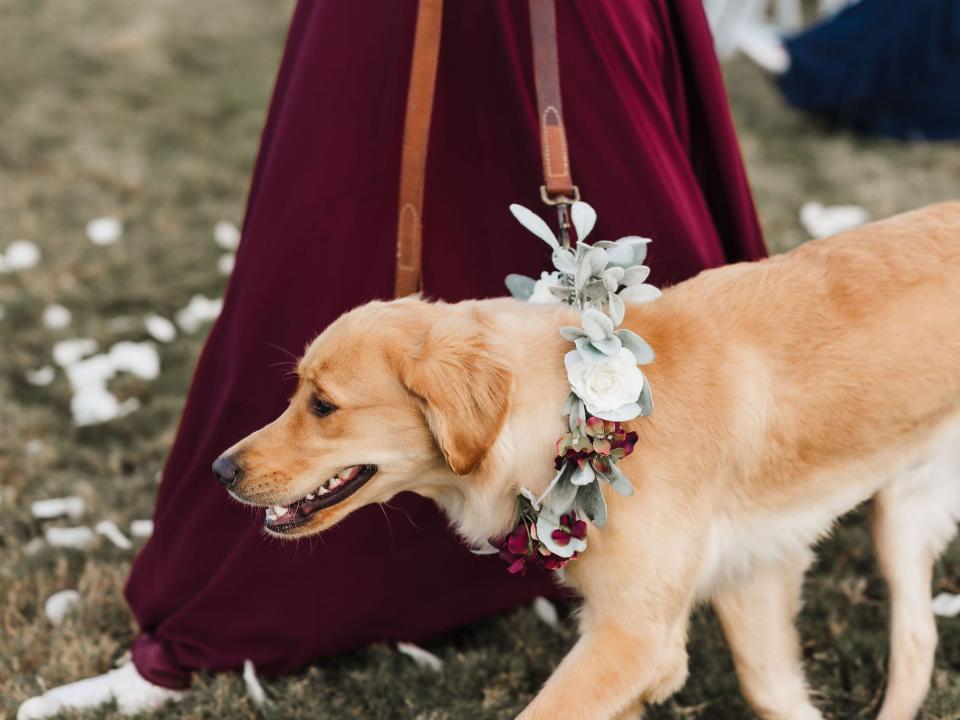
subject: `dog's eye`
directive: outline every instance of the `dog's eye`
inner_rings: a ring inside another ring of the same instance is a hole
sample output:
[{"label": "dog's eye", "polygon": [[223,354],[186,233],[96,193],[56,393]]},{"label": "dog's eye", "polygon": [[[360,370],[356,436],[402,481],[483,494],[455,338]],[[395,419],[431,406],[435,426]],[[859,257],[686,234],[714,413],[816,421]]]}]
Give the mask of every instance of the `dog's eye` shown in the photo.
[{"label": "dog's eye", "polygon": [[319,417],[324,417],[334,412],[337,408],[331,403],[314,395],[310,398],[310,409],[313,414]]}]

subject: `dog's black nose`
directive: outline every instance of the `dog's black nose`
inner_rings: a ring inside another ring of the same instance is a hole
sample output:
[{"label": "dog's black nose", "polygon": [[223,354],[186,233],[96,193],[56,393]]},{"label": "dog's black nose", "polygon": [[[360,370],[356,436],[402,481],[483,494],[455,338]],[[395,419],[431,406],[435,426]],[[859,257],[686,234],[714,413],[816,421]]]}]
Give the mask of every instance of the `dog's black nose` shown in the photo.
[{"label": "dog's black nose", "polygon": [[217,458],[212,465],[212,469],[213,473],[217,479],[223,486],[228,488],[233,486],[240,477],[242,470],[240,466],[233,457],[224,455]]}]

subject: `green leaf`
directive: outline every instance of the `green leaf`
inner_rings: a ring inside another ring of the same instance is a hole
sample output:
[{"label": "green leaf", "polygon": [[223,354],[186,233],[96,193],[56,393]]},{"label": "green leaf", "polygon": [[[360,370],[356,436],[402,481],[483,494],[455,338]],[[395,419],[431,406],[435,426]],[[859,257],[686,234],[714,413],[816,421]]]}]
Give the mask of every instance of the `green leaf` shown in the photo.
[{"label": "green leaf", "polygon": [[613,356],[618,355],[622,347],[620,339],[614,335],[612,336],[606,337],[601,340],[593,340],[589,343],[599,351],[608,356]]},{"label": "green leaf", "polygon": [[592,248],[584,254],[577,265],[575,280],[575,284],[577,288],[581,288],[594,276],[600,276],[607,264],[608,260],[606,252],[598,248]]},{"label": "green leaf", "polygon": [[650,268],[642,265],[637,265],[629,268],[625,271],[621,283],[627,286],[639,285],[645,282],[650,273]]},{"label": "green leaf", "polygon": [[592,309],[586,309],[581,314],[581,322],[584,332],[591,340],[598,341],[605,339],[613,333],[614,325],[610,317],[598,310]]},{"label": "green leaf", "polygon": [[586,202],[579,201],[574,203],[571,208],[571,219],[576,231],[578,242],[583,242],[587,237],[594,227],[597,217],[596,211]]},{"label": "green leaf", "polygon": [[632,485],[626,475],[619,469],[615,463],[611,463],[610,471],[604,478],[609,482],[614,491],[623,496],[631,496],[635,493]]},{"label": "green leaf", "polygon": [[577,273],[577,265],[573,251],[562,248],[556,248],[552,254],[552,260],[555,267],[562,273],[573,274]]},{"label": "green leaf", "polygon": [[640,415],[644,417],[651,415],[653,411],[652,391],[648,380],[645,376],[643,386],[638,401],[641,411]]},{"label": "green leaf", "polygon": [[616,327],[622,323],[625,315],[625,305],[622,299],[614,293],[609,293],[608,300],[611,320]]},{"label": "green leaf", "polygon": [[582,467],[577,466],[570,479],[570,482],[574,485],[580,486],[589,484],[595,481],[596,475],[590,463],[589,462],[585,462]]},{"label": "green leaf", "polygon": [[623,329],[616,331],[616,335],[620,340],[623,346],[630,350],[636,358],[639,365],[644,365],[652,363],[655,358],[654,352],[650,345],[642,338],[638,335],[630,330]]},{"label": "green leaf", "polygon": [[655,300],[661,297],[662,293],[659,289],[652,285],[646,284],[639,284],[626,287],[619,292],[620,297],[627,302],[643,303]]},{"label": "green leaf", "polygon": [[527,301],[534,291],[535,279],[518,274],[508,274],[505,279],[505,283],[508,290],[513,297],[519,300]]},{"label": "green leaf", "polygon": [[511,204],[509,207],[510,211],[519,222],[526,228],[545,242],[555,250],[559,248],[559,244],[553,232],[544,220],[530,210],[518,204]]},{"label": "green leaf", "polygon": [[583,514],[598,528],[604,527],[606,520],[607,510],[601,487],[599,483],[594,482],[588,485],[583,486],[579,489],[576,499],[578,505]]},{"label": "green leaf", "polygon": [[566,341],[575,342],[576,340],[585,336],[584,332],[581,328],[570,326],[565,326],[560,328],[560,334]]}]

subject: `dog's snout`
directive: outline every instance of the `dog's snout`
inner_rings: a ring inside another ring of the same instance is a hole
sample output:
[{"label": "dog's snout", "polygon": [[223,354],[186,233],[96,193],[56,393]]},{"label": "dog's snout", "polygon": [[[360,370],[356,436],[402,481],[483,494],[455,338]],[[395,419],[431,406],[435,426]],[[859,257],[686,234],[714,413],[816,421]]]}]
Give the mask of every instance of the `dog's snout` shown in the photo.
[{"label": "dog's snout", "polygon": [[233,456],[224,455],[217,458],[212,465],[212,469],[213,473],[219,482],[225,487],[230,488],[238,481],[242,472],[242,468]]}]

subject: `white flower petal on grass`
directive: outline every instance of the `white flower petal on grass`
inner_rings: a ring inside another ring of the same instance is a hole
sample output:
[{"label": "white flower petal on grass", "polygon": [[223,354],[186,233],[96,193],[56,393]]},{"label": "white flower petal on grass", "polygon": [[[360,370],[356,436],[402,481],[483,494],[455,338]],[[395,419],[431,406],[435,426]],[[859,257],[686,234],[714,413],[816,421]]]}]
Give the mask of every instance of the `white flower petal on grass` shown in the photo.
[{"label": "white flower petal on grass", "polygon": [[239,228],[233,222],[222,220],[215,224],[213,231],[213,236],[217,245],[223,249],[232,251],[237,249],[240,243],[241,235]]},{"label": "white flower petal on grass", "polygon": [[63,329],[70,325],[72,318],[72,314],[69,309],[59,303],[54,303],[47,306],[43,313],[42,320],[44,325],[47,329],[56,330]]},{"label": "white flower petal on grass", "polygon": [[140,538],[148,538],[152,535],[154,528],[154,523],[152,519],[137,519],[130,522],[130,532],[133,537]]},{"label": "white flower petal on grass", "polygon": [[411,658],[418,666],[438,672],[442,671],[443,666],[443,662],[440,658],[426,650],[412,643],[402,642],[397,642],[397,649],[403,654]]},{"label": "white flower petal on grass", "polygon": [[255,666],[251,660],[247,659],[244,662],[242,675],[247,694],[254,706],[260,709],[264,709],[269,703],[266,693],[257,676]]},{"label": "white flower petal on grass", "polygon": [[932,603],[933,613],[940,617],[952,618],[960,615],[960,594],[953,594],[941,592],[933,599]]},{"label": "white flower petal on grass", "polygon": [[44,604],[44,612],[48,620],[52,625],[57,626],[61,625],[68,614],[77,609],[81,603],[81,596],[76,590],[68,589],[53,594],[47,598]]},{"label": "white flower petal on grass", "polygon": [[51,546],[84,550],[88,549],[93,546],[96,541],[96,535],[89,527],[83,526],[76,527],[47,527],[44,533],[46,540]]},{"label": "white flower petal on grass", "polygon": [[509,207],[510,211],[519,222],[531,232],[540,238],[555,250],[559,249],[560,245],[555,235],[544,220],[527,208],[518,204],[511,204]]},{"label": "white flower petal on grass", "polygon": [[202,295],[194,295],[187,306],[176,313],[176,322],[183,331],[189,333],[195,332],[205,323],[215,320],[222,310],[222,299],[209,299]]},{"label": "white flower petal on grass", "polygon": [[228,253],[220,256],[217,263],[218,272],[223,275],[228,276],[232,273],[235,265],[235,254],[231,253]]},{"label": "white flower petal on grass", "polygon": [[578,241],[583,242],[592,230],[596,223],[597,215],[596,211],[590,205],[585,202],[577,201],[571,207],[571,219],[577,234]]},{"label": "white flower petal on grass", "polygon": [[123,226],[121,221],[115,217],[109,216],[104,216],[88,222],[85,230],[87,238],[96,245],[101,246],[109,245],[114,243],[121,237],[123,230]]},{"label": "white flower petal on grass", "polygon": [[123,533],[113,521],[105,520],[97,523],[95,527],[95,532],[105,537],[109,540],[117,547],[121,549],[127,550],[132,548],[132,542]]},{"label": "white flower petal on grass", "polygon": [[41,257],[41,253],[38,246],[32,241],[20,239],[12,242],[8,245],[5,252],[0,257],[0,266],[3,272],[13,271],[32,268],[40,262]]},{"label": "white flower petal on grass", "polygon": [[852,229],[869,222],[870,218],[868,211],[861,207],[856,205],[825,206],[818,202],[807,202],[802,207],[800,211],[801,224],[811,237],[818,238],[834,235],[844,231]]},{"label": "white flower petal on grass", "polygon": [[50,385],[53,381],[55,377],[55,369],[50,365],[46,365],[33,370],[27,370],[25,373],[25,378],[29,384],[42,387]]},{"label": "white flower petal on grass", "polygon": [[58,498],[52,498],[35,501],[31,504],[31,515],[37,519],[52,519],[66,516],[76,520],[83,516],[86,509],[84,499],[78,496],[66,496]]},{"label": "white flower petal on grass", "polygon": [[534,612],[540,620],[553,629],[560,631],[560,626],[558,613],[554,604],[549,600],[541,596],[536,598],[533,602],[532,607]]},{"label": "white flower petal on grass", "polygon": [[173,322],[166,318],[155,314],[148,314],[143,319],[146,329],[153,339],[159,342],[168,343],[172,341],[176,338],[177,332],[176,327]]},{"label": "white flower petal on grass", "polygon": [[129,398],[121,403],[115,395],[100,386],[85,388],[75,394],[71,401],[71,409],[75,425],[79,427],[101,424],[129,414],[140,408],[140,401],[136,398]]},{"label": "white flower petal on grass", "polygon": [[124,371],[144,380],[154,380],[159,376],[160,368],[159,355],[155,345],[150,341],[138,342],[123,341],[110,347],[109,356],[115,370]]},{"label": "white flower petal on grass", "polygon": [[54,344],[52,353],[54,361],[62,367],[65,367],[74,364],[86,356],[96,352],[98,345],[94,339],[90,338],[75,338],[60,341]]}]

